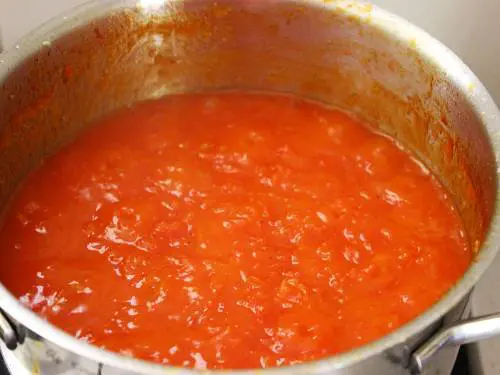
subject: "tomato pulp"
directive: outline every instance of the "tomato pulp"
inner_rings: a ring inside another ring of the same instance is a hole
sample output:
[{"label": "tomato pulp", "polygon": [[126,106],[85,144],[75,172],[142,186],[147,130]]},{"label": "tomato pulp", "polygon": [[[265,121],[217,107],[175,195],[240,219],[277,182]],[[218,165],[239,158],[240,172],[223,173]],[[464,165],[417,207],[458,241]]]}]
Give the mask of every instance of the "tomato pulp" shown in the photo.
[{"label": "tomato pulp", "polygon": [[242,93],[221,93],[172,96],[123,109],[103,119],[30,173],[11,203],[1,228],[2,263],[0,280],[28,307],[81,340],[142,359],[194,368],[255,368],[295,364],[346,351],[383,336],[430,308],[462,275],[472,258],[460,218],[445,190],[429,172],[391,140],[372,131],[344,113],[289,96]]}]

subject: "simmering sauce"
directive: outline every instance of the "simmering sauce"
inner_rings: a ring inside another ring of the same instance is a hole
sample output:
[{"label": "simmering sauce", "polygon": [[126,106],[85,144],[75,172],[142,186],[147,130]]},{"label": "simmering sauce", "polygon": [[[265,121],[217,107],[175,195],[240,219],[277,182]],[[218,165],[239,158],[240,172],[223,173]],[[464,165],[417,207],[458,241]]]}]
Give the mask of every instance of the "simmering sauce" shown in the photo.
[{"label": "simmering sauce", "polygon": [[0,280],[28,307],[81,340],[142,359],[195,368],[256,368],[294,364],[346,351],[383,336],[418,315],[435,303],[460,277],[472,259],[459,216],[446,192],[433,176],[391,140],[373,132],[341,112],[293,97],[266,94],[224,93],[174,96],[137,104],[106,117],[28,175],[9,208],[0,231],[1,264]]}]

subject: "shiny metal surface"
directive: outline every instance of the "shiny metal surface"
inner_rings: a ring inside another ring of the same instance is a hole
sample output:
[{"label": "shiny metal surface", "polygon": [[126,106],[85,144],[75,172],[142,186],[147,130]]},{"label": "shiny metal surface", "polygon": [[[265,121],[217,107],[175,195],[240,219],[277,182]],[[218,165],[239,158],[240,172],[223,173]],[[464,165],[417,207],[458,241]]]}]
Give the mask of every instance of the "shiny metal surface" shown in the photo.
[{"label": "shiny metal surface", "polygon": [[412,374],[421,374],[429,365],[430,367],[438,352],[448,347],[458,347],[462,345],[487,339],[500,335],[500,313],[495,313],[487,316],[461,321],[454,324],[441,330],[437,333],[429,340],[418,348],[412,355],[410,365],[410,370]]},{"label": "shiny metal surface", "polygon": [[[18,47],[0,56],[0,204],[5,205],[18,183],[37,160],[56,149],[94,119],[116,108],[137,100],[178,92],[235,88],[289,92],[332,104],[374,124],[415,152],[447,186],[464,220],[470,240],[477,250],[476,259],[462,279],[434,306],[418,318],[380,340],[344,354],[291,368],[256,370],[245,373],[288,374],[364,374],[397,375],[408,374],[411,354],[440,327],[450,325],[466,317],[469,292],[497,253],[500,236],[498,205],[497,167],[500,154],[500,119],[497,107],[476,77],[454,54],[428,35],[404,21],[376,7],[351,1],[304,0],[292,2],[277,0],[184,0],[119,0],[90,3],[49,23],[19,43]],[[0,307],[27,329],[27,339],[12,352],[30,372],[45,374],[191,374],[196,371],[166,367],[117,355],[76,340],[25,308],[0,284]],[[426,374],[450,373],[456,350],[442,350],[426,369]],[[65,76],[68,65],[73,73]]]},{"label": "shiny metal surface", "polygon": [[16,349],[19,340],[17,335],[7,318],[2,314],[0,309],[0,338],[8,349],[12,350]]}]

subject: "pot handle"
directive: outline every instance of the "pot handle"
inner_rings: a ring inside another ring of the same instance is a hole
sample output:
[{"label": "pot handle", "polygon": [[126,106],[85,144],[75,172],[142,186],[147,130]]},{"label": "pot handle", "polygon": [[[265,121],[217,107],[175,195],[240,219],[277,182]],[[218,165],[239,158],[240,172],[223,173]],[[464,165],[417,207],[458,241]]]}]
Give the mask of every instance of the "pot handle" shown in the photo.
[{"label": "pot handle", "polygon": [[411,375],[417,375],[422,374],[435,355],[442,349],[453,346],[458,346],[487,339],[500,335],[500,313],[488,315],[461,321],[440,330],[428,340],[415,350],[411,356],[409,367]]},{"label": "pot handle", "polygon": [[18,342],[18,338],[15,329],[8,320],[0,309],[0,338],[5,344],[8,349],[13,350],[17,347]]}]

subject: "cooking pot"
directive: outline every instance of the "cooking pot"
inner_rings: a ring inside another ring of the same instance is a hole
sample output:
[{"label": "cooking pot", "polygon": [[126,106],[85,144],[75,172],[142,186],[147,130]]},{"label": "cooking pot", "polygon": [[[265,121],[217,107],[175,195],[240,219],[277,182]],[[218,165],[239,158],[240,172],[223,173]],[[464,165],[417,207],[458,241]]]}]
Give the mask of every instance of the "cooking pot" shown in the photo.
[{"label": "cooking pot", "polygon": [[[470,320],[468,302],[472,289],[497,252],[500,241],[499,196],[497,166],[500,154],[500,119],[498,109],[483,86],[469,69],[449,50],[424,32],[397,17],[369,4],[341,0],[117,0],[92,2],[48,23],[20,42],[14,49],[0,56],[0,203],[4,208],[19,182],[36,162],[70,139],[89,123],[108,112],[136,101],[181,92],[230,89],[261,90],[292,93],[333,105],[377,126],[379,130],[394,137],[411,150],[436,174],[449,191],[464,222],[469,240],[475,252],[475,259],[466,273],[439,302],[417,318],[387,336],[352,351],[314,362],[281,369],[252,370],[246,373],[285,374],[445,374],[451,371],[458,345],[500,334],[500,314]],[[4,354],[14,355],[28,371],[44,374],[194,374],[194,370],[166,367],[114,354],[75,339],[23,307],[5,287],[0,285],[0,335]]]}]

